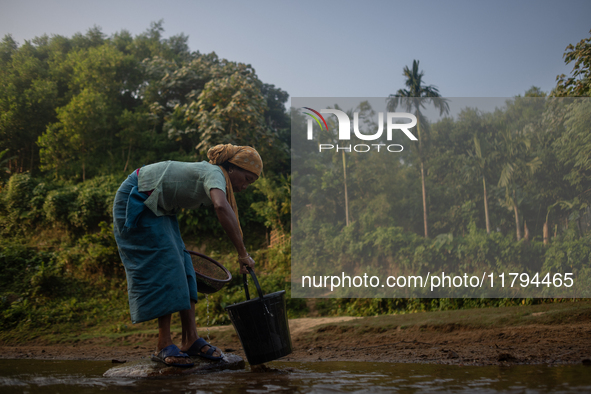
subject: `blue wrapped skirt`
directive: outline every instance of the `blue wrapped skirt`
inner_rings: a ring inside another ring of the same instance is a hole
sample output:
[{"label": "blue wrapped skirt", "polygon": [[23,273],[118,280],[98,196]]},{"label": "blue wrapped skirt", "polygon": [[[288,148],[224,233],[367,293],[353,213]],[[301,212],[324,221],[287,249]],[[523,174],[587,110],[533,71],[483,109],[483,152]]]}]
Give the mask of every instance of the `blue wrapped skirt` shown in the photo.
[{"label": "blue wrapped skirt", "polygon": [[135,170],[122,184],[116,194],[113,207],[114,233],[120,256],[126,271],[131,318],[133,323],[142,322],[191,308],[191,300],[197,302],[197,287],[195,275],[190,256],[185,250],[185,246],[181,236],[176,216],[157,216],[143,204],[149,195],[138,192],[138,177]]}]

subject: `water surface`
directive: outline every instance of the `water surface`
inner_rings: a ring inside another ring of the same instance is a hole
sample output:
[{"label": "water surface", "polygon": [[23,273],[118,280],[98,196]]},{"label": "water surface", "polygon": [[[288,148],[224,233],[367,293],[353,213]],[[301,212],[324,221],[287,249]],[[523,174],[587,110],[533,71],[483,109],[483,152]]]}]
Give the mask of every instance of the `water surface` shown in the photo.
[{"label": "water surface", "polygon": [[543,366],[477,367],[422,364],[407,364],[352,362],[324,362],[310,363],[276,362],[266,364],[277,371],[256,373],[249,370],[220,372],[161,379],[116,379],[102,377],[103,373],[113,366],[110,362],[98,361],[0,360],[0,390],[3,394],[22,393],[143,393],[264,393],[268,392],[291,393],[336,393],[353,392],[376,393],[417,393],[432,392],[455,393],[554,393],[591,392],[591,368],[580,365]]}]

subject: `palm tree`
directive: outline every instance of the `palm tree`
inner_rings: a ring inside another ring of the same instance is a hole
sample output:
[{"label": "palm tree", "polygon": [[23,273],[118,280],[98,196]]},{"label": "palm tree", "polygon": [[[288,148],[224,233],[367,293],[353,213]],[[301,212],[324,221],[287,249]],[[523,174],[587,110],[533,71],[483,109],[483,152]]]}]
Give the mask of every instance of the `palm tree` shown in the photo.
[{"label": "palm tree", "polygon": [[408,89],[399,89],[396,94],[390,95],[387,101],[387,105],[388,111],[395,111],[398,106],[403,107],[408,112],[413,112],[417,118],[418,146],[412,145],[419,157],[421,173],[425,238],[428,238],[428,229],[424,163],[426,154],[426,145],[428,142],[428,135],[427,122],[420,110],[425,108],[425,104],[430,103],[440,111],[440,115],[449,113],[449,105],[446,99],[436,99],[441,97],[437,88],[433,85],[423,85],[423,80],[424,72],[419,70],[419,60],[413,60],[412,70],[405,66],[403,70],[403,75],[406,79],[405,84]]},{"label": "palm tree", "polygon": [[[354,109],[347,110],[345,112],[350,119],[354,119],[354,114],[358,112],[359,119],[373,126],[372,120],[375,114],[368,101],[363,101]],[[347,226],[353,221],[349,209],[348,189],[347,182],[347,168],[345,151],[343,148],[342,153],[343,172],[344,186],[345,208],[345,222]],[[336,135],[332,135],[332,142],[336,144],[338,140]],[[343,110],[339,106],[335,104],[335,109]],[[336,126],[331,129],[337,130]]]},{"label": "palm tree", "polygon": [[501,201],[502,205],[514,212],[516,227],[516,235],[517,241],[521,240],[521,234],[518,207],[519,203],[516,192],[521,183],[532,176],[535,173],[542,163],[539,157],[535,157],[528,161],[527,158],[531,151],[531,142],[529,138],[522,133],[512,131],[508,128],[501,132],[503,152],[503,164],[499,181],[497,186],[505,188],[505,201]]},{"label": "palm tree", "polygon": [[[347,169],[345,151],[343,148],[342,153],[343,173],[344,187],[345,209],[345,224],[347,227],[350,223],[349,206],[348,196],[347,177]],[[338,137],[329,133],[325,136],[334,144],[338,144]],[[353,110],[345,111],[350,120],[353,118],[354,112]],[[329,120],[329,124],[331,124],[331,130],[338,130],[338,127],[332,127],[331,120]],[[361,103],[356,109],[356,111],[361,111]],[[334,109],[342,110],[336,103]],[[320,138],[318,142],[320,144]]]},{"label": "palm tree", "polygon": [[495,136],[494,118],[489,114],[482,114],[476,109],[466,109],[462,113],[464,119],[469,122],[467,126],[471,128],[473,132],[473,149],[468,150],[468,155],[470,159],[470,164],[467,178],[471,179],[476,178],[482,178],[485,216],[487,234],[490,234],[491,228],[488,203],[487,182],[488,177],[490,181],[493,167],[496,165],[500,155]]},{"label": "palm tree", "polygon": [[[474,156],[479,174],[482,178],[483,183],[485,216],[486,228],[487,234],[490,234],[490,223],[488,206],[488,202],[486,184],[486,178],[485,174],[487,167],[488,162],[486,153],[487,152],[483,153],[483,147],[479,138],[477,134],[474,135],[474,144],[475,152]],[[468,155],[472,156],[471,151]]]}]

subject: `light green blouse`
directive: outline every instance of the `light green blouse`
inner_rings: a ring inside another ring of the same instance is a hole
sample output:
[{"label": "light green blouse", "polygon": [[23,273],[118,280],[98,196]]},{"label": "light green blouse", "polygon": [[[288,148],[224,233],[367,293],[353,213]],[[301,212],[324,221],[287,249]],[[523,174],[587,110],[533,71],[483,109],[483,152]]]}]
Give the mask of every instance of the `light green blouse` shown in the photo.
[{"label": "light green blouse", "polygon": [[152,212],[158,216],[175,214],[179,208],[196,209],[203,205],[212,205],[210,190],[216,188],[226,192],[226,182],[222,170],[217,166],[204,161],[200,162],[188,162],[166,161],[145,166],[140,169],[139,174],[138,188],[140,192],[153,191],[144,203]]}]

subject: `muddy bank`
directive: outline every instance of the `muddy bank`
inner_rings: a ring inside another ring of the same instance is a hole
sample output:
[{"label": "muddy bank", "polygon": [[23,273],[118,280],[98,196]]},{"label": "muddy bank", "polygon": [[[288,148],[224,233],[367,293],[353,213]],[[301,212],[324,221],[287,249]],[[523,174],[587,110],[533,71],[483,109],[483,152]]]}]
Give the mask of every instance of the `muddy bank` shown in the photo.
[{"label": "muddy bank", "polygon": [[[294,352],[283,359],[287,361],[364,361],[477,365],[552,364],[591,364],[591,301],[578,303],[543,305],[522,307],[440,312],[360,318],[343,317],[294,319],[290,321]],[[132,333],[115,336],[98,336],[92,339],[78,340],[74,343],[44,344],[41,339],[37,343],[13,344],[0,344],[0,358],[119,360],[135,360],[148,357],[154,348],[157,335],[155,331],[147,333]],[[211,342],[225,351],[244,356],[238,339],[231,326],[209,328]],[[175,341],[180,343],[180,336],[176,333]],[[206,331],[202,329],[199,334],[206,336]]]}]

